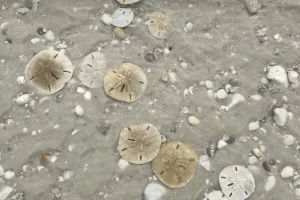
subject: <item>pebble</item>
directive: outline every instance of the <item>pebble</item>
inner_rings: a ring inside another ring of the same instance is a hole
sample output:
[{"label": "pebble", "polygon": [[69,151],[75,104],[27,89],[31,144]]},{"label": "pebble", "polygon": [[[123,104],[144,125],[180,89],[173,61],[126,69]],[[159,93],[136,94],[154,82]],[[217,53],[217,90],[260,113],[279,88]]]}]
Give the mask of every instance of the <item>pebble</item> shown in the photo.
[{"label": "pebble", "polygon": [[249,122],[248,129],[249,131],[253,131],[259,129],[260,127],[259,122],[251,122],[250,124]]},{"label": "pebble", "polygon": [[290,135],[287,135],[283,136],[283,141],[286,146],[290,146],[294,144],[295,143],[295,139],[294,136]]},{"label": "pebble", "polygon": [[166,55],[170,54],[170,50],[167,48],[164,49],[164,54]]},{"label": "pebble", "polygon": [[118,162],[118,165],[119,169],[124,170],[129,164],[130,163],[125,160],[121,158]]},{"label": "pebble", "polygon": [[24,15],[29,12],[29,8],[25,7],[23,8],[19,8],[17,11],[19,14]]},{"label": "pebble", "polygon": [[217,98],[222,100],[223,99],[227,98],[228,95],[227,94],[225,90],[223,89],[221,89],[217,91],[216,96]]},{"label": "pebble", "polygon": [[281,174],[280,174],[283,179],[289,178],[293,177],[294,173],[294,169],[290,166],[286,166],[281,172]]},{"label": "pebble", "polygon": [[84,97],[86,100],[91,100],[92,96],[90,91],[86,91],[88,92],[85,92]]},{"label": "pebble", "polygon": [[38,29],[37,27],[37,33],[40,35],[44,35],[46,32],[47,31],[43,28],[39,27]]},{"label": "pebble", "polygon": [[285,126],[286,122],[287,124],[288,117],[288,113],[286,109],[284,108],[275,108],[273,112],[274,112],[274,116],[273,118],[278,127],[282,127]]},{"label": "pebble", "polygon": [[36,44],[40,42],[40,38],[33,38],[32,40],[31,38],[31,43],[34,44]]},{"label": "pebble", "polygon": [[49,31],[45,34],[45,38],[49,41],[51,41],[51,42],[55,40],[55,38],[54,34],[51,30]]},{"label": "pebble", "polygon": [[263,157],[261,152],[259,148],[254,148],[252,151],[254,155],[258,158],[262,158]]},{"label": "pebble", "polygon": [[66,181],[70,179],[74,176],[74,172],[69,170],[64,170],[66,171],[63,171],[62,175],[63,181]]},{"label": "pebble", "polygon": [[260,0],[245,0],[245,3],[246,7],[250,13],[254,14],[258,12],[261,8],[262,4],[261,6]]},{"label": "pebble", "polygon": [[288,71],[288,80],[290,81],[292,89],[293,88],[298,88],[300,84],[299,79],[299,74],[297,72],[293,71]]},{"label": "pebble", "polygon": [[189,116],[188,119],[189,124],[191,124],[193,126],[198,126],[200,123],[199,119],[194,116]]},{"label": "pebble", "polygon": [[213,87],[213,82],[209,81],[211,80],[206,80],[208,81],[205,81],[205,85],[207,89],[212,89]]},{"label": "pebble", "polygon": [[224,147],[228,145],[228,143],[223,140],[218,140],[217,145],[217,147],[219,150],[224,148]]},{"label": "pebble", "polygon": [[18,76],[17,79],[17,84],[19,84],[20,85],[25,83],[25,77],[23,76]]},{"label": "pebble", "polygon": [[255,156],[250,156],[248,159],[249,164],[252,165],[256,164],[258,162],[258,158]]},{"label": "pebble", "polygon": [[194,25],[190,22],[189,22],[185,24],[185,26],[184,30],[187,32],[193,31],[192,30]]},{"label": "pebble", "polygon": [[273,176],[269,176],[267,179],[267,180],[264,186],[265,191],[268,192],[270,191],[275,187],[276,183],[276,178]]},{"label": "pebble", "polygon": [[3,169],[2,165],[0,165],[0,176],[2,177],[4,174],[4,167]]},{"label": "pebble", "polygon": [[6,171],[4,174],[4,178],[8,180],[14,179],[16,175],[15,176],[15,172],[11,171]]},{"label": "pebble", "polygon": [[212,144],[209,146],[208,146],[206,150],[209,157],[212,157],[216,154],[217,148],[216,144],[212,143],[214,144]]},{"label": "pebble", "polygon": [[211,164],[210,163],[209,157],[207,155],[203,155],[199,157],[199,163],[206,171],[210,171]]},{"label": "pebble", "polygon": [[83,108],[79,105],[76,105],[74,111],[75,109],[75,114],[78,116],[83,116],[84,112]]},{"label": "pebble", "polygon": [[101,18],[102,22],[107,25],[111,25],[112,23],[112,17],[109,15],[104,13]]},{"label": "pebble", "polygon": [[267,78],[273,82],[277,85],[281,87],[288,88],[288,78],[287,74],[285,70],[282,66],[276,65],[277,66],[270,67],[267,76]]},{"label": "pebble", "polygon": [[85,91],[85,89],[81,87],[77,87],[76,92],[80,94],[83,94]]},{"label": "pebble", "polygon": [[187,69],[187,65],[188,66],[186,62],[181,62],[181,64],[180,64],[183,69]]},{"label": "pebble", "polygon": [[55,198],[59,199],[60,198],[62,194],[60,190],[58,189],[60,188],[55,187],[57,188],[53,188],[52,191],[53,195],[54,193]]},{"label": "pebble", "polygon": [[166,189],[161,185],[157,183],[149,183],[146,187],[144,193],[144,194],[146,198],[146,200],[160,200],[165,193],[166,193]]},{"label": "pebble", "polygon": [[67,47],[68,46],[64,43],[59,43],[61,44],[57,44],[56,47],[56,48],[61,49],[66,49]]},{"label": "pebble", "polygon": [[13,190],[13,188],[8,186],[3,186],[0,191],[0,198],[1,200],[5,200],[10,194]]},{"label": "pebble", "polygon": [[118,27],[115,27],[113,31],[115,35],[118,39],[123,40],[126,38],[126,35],[123,29]]},{"label": "pebble", "polygon": [[20,105],[22,105],[28,103],[30,98],[30,94],[24,94],[16,98],[16,103]]}]

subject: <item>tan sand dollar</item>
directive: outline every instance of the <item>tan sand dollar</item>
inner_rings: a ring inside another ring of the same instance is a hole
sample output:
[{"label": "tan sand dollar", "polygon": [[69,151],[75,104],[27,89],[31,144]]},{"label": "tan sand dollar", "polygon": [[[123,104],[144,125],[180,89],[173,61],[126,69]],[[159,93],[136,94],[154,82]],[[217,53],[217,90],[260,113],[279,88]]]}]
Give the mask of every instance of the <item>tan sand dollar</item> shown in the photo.
[{"label": "tan sand dollar", "polygon": [[104,88],[107,95],[113,98],[121,101],[130,102],[135,102],[144,92],[146,88],[147,84],[147,78],[143,70],[138,66],[134,64],[130,63],[122,63],[120,67],[118,69],[114,69],[109,71],[104,78]]},{"label": "tan sand dollar", "polygon": [[62,89],[65,85],[72,77],[74,68],[68,57],[61,53],[57,51],[53,50],[43,50],[35,55],[29,62],[26,67],[25,72],[25,76],[28,82],[29,82],[33,85],[44,94],[53,94],[57,92]]},{"label": "tan sand dollar", "polygon": [[116,0],[121,4],[132,4],[140,1],[141,0]]},{"label": "tan sand dollar", "polygon": [[151,35],[157,38],[166,38],[167,34],[167,28],[166,30],[167,24],[167,17],[164,13],[160,12],[155,12],[151,14],[150,13],[148,25],[148,29]]},{"label": "tan sand dollar", "polygon": [[168,141],[163,143],[160,151],[156,157],[152,162],[152,168],[154,172],[158,179],[171,188],[177,188],[185,186],[188,182],[192,179],[196,172],[198,167],[198,157],[194,148],[182,142],[178,141]]},{"label": "tan sand dollar", "polygon": [[106,63],[105,59],[104,54],[103,54],[99,52],[93,52],[84,57],[84,58],[79,67],[78,78],[84,85],[90,88],[98,88],[103,87],[104,73],[106,67]]},{"label": "tan sand dollar", "polygon": [[160,149],[161,143],[161,137],[160,133],[156,127],[151,124],[145,123],[146,124],[134,125],[130,126],[122,129],[119,140],[117,148],[122,158],[127,161],[134,164],[142,164],[147,163],[153,160],[157,155]]}]

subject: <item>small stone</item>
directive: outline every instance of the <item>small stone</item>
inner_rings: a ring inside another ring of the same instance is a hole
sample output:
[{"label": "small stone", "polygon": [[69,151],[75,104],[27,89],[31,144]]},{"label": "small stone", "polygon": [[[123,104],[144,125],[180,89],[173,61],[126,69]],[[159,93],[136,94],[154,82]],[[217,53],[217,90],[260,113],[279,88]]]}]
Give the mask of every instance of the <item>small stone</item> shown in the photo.
[{"label": "small stone", "polygon": [[37,33],[40,35],[44,35],[46,33],[43,28],[39,27],[38,29],[37,27]]},{"label": "small stone", "polygon": [[3,169],[2,165],[0,165],[0,176],[1,178],[4,174],[4,167]]},{"label": "small stone", "polygon": [[290,166],[286,166],[281,172],[281,174],[280,174],[283,179],[290,178],[294,176],[294,169]]},{"label": "small stone", "polygon": [[223,147],[227,146],[228,143],[222,140],[218,140],[217,145],[217,147],[219,150],[225,148]]},{"label": "small stone", "polygon": [[207,155],[203,155],[199,157],[199,163],[206,171],[210,171],[211,164],[210,163],[209,157]]},{"label": "small stone", "polygon": [[298,178],[294,180],[293,181],[292,183],[294,188],[300,188],[300,178]]},{"label": "small stone", "polygon": [[148,62],[153,62],[157,59],[156,58],[155,54],[151,53],[147,53],[145,56],[145,60]]},{"label": "small stone", "polygon": [[83,94],[85,91],[85,89],[81,87],[77,87],[76,92],[80,94]]},{"label": "small stone", "polygon": [[4,178],[8,180],[14,179],[16,175],[15,176],[15,172],[11,171],[6,171],[4,174]]},{"label": "small stone", "polygon": [[290,135],[287,135],[283,136],[283,141],[286,146],[290,146],[294,144],[295,143],[295,139],[294,136]]},{"label": "small stone", "polygon": [[109,15],[104,13],[101,18],[102,22],[107,25],[111,25],[112,23],[112,17]]},{"label": "small stone", "polygon": [[69,170],[64,170],[62,173],[63,182],[64,181],[66,181],[70,179],[74,176],[74,172]]},{"label": "small stone", "polygon": [[207,89],[212,89],[213,87],[213,82],[212,82],[208,80],[206,82],[205,80],[205,85]]},{"label": "small stone", "polygon": [[277,85],[281,87],[288,88],[288,79],[287,74],[284,68],[278,65],[272,67],[270,67],[267,76],[267,78],[273,82]]},{"label": "small stone", "polygon": [[60,190],[58,189],[60,188],[55,187],[57,188],[53,188],[52,191],[52,192],[57,200],[58,199],[60,198],[62,194]]},{"label": "small stone", "polygon": [[16,98],[16,103],[20,105],[22,105],[28,103],[30,99],[30,94],[24,94]]},{"label": "small stone", "polygon": [[19,8],[17,11],[19,14],[24,15],[29,12],[29,9],[26,7],[22,8]]},{"label": "small stone", "polygon": [[253,131],[259,129],[260,128],[259,123],[260,122],[251,122],[250,124],[249,122],[248,129],[249,131]]},{"label": "small stone", "polygon": [[118,167],[122,170],[124,170],[129,164],[127,161],[121,158],[118,163]]},{"label": "small stone", "polygon": [[36,131],[32,131],[31,134],[33,136],[34,136],[38,133]]},{"label": "small stone", "polygon": [[160,200],[165,193],[166,193],[166,189],[161,185],[157,183],[149,183],[146,187],[144,193],[145,199],[148,200]]},{"label": "small stone", "polygon": [[262,154],[259,148],[254,148],[252,151],[254,155],[258,158],[262,158]]},{"label": "small stone", "polygon": [[212,143],[214,144],[212,144],[209,146],[208,146],[206,150],[209,157],[212,157],[216,154],[217,148],[216,144]]},{"label": "small stone", "polygon": [[260,0],[245,0],[245,3],[246,7],[251,14],[253,14],[257,13],[260,9],[262,5],[261,4]]},{"label": "small stone", "polygon": [[25,83],[25,77],[23,76],[18,76],[17,79],[17,84],[19,84],[20,85]]},{"label": "small stone", "polygon": [[75,113],[76,115],[81,117],[82,115],[83,117],[84,112],[83,108],[79,105],[76,105],[74,111],[75,109]]},{"label": "small stone", "polygon": [[0,199],[2,200],[6,200],[6,199],[10,194],[13,190],[13,188],[8,186],[3,186],[0,191]]},{"label": "small stone", "polygon": [[31,38],[31,43],[34,44],[36,44],[40,42],[40,38],[33,38],[32,40]]},{"label": "small stone", "polygon": [[111,127],[111,124],[109,123],[105,123],[100,126],[98,126],[96,127],[98,131],[104,135],[107,135],[108,132]]},{"label": "small stone", "polygon": [[45,38],[49,41],[51,42],[55,40],[55,37],[53,32],[52,31],[48,31],[45,35]]},{"label": "small stone", "polygon": [[175,83],[177,80],[177,76],[175,72],[169,72],[168,74],[170,82],[173,83]]},{"label": "small stone", "polygon": [[299,82],[299,74],[297,72],[293,71],[288,71],[288,79],[291,83],[295,83],[294,84]]},{"label": "small stone", "polygon": [[227,94],[225,90],[223,89],[221,89],[217,91],[216,96],[217,98],[222,100],[223,99],[227,98],[228,95]]},{"label": "small stone", "polygon": [[193,126],[198,126],[200,123],[199,119],[194,116],[189,116],[188,119],[189,124],[191,124]]},{"label": "small stone", "polygon": [[273,112],[274,112],[274,116],[273,118],[278,127],[284,127],[288,120],[288,113],[286,109],[284,108],[275,108]]},{"label": "small stone", "polygon": [[265,191],[268,192],[270,191],[275,187],[276,183],[276,178],[273,176],[269,176],[264,186]]},{"label": "small stone", "polygon": [[126,35],[123,29],[118,27],[115,27],[113,31],[115,35],[118,39],[123,40],[126,38]]},{"label": "small stone", "polygon": [[252,165],[256,164],[258,161],[257,157],[255,156],[250,156],[248,159],[249,164]]},{"label": "small stone", "polygon": [[92,96],[90,91],[86,91],[88,92],[85,92],[84,97],[86,100],[91,100]]},{"label": "small stone", "polygon": [[64,43],[59,43],[61,44],[57,44],[56,47],[56,48],[61,49],[66,49],[67,47],[68,46]]},{"label": "small stone", "polygon": [[185,24],[185,29],[183,29],[187,32],[193,31],[192,30],[194,25],[190,22],[189,22]]},{"label": "small stone", "polygon": [[186,62],[181,62],[181,64],[180,64],[183,69],[187,69],[188,66]]}]

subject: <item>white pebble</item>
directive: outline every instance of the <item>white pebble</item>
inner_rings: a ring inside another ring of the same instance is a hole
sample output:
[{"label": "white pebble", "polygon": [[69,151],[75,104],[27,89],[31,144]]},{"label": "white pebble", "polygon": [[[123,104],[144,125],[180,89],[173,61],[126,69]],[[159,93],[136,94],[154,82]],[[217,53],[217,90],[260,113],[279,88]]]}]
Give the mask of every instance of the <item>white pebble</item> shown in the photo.
[{"label": "white pebble", "polygon": [[55,38],[54,34],[51,30],[49,31],[45,34],[45,38],[49,41],[51,41],[51,42],[55,40]]},{"label": "white pebble", "polygon": [[20,105],[22,105],[28,103],[28,102],[30,98],[30,94],[24,94],[16,98],[16,103]]},{"label": "white pebble", "polygon": [[121,158],[118,163],[118,167],[122,170],[124,170],[129,164],[127,161]]},{"label": "white pebble", "polygon": [[276,183],[276,178],[273,176],[269,176],[264,186],[265,191],[268,192],[270,191],[275,187]]},{"label": "white pebble", "polygon": [[24,129],[23,127],[23,132],[24,134],[28,133],[28,129],[25,127]]},{"label": "white pebble", "polygon": [[227,98],[228,95],[227,94],[225,90],[223,89],[221,89],[217,91],[216,96],[218,99],[223,99]]},{"label": "white pebble", "polygon": [[283,136],[283,141],[285,145],[290,146],[294,144],[295,143],[295,139],[294,136],[290,135],[287,135]]},{"label": "white pebble", "polygon": [[213,90],[208,90],[207,93],[209,97],[213,97],[214,95]]},{"label": "white pebble", "polygon": [[36,131],[32,131],[31,134],[33,136],[34,136],[38,133]]},{"label": "white pebble", "polygon": [[203,155],[199,157],[199,163],[206,171],[210,171],[211,164],[210,163],[209,157],[207,155]]},{"label": "white pebble", "polygon": [[167,48],[164,49],[164,54],[166,55],[170,53],[170,50]]},{"label": "white pebble", "polygon": [[7,198],[13,190],[13,188],[8,186],[3,186],[0,191],[0,199],[3,200],[7,199]]},{"label": "white pebble", "polygon": [[107,25],[111,25],[112,23],[112,17],[109,15],[104,13],[101,18],[102,22]]},{"label": "white pebble", "polygon": [[77,93],[82,94],[85,92],[85,89],[81,87],[77,87],[77,91],[76,89]]},{"label": "white pebble", "polygon": [[91,100],[92,96],[90,91],[86,91],[88,92],[85,92],[84,97],[86,100]]},{"label": "white pebble", "polygon": [[69,170],[67,170],[63,172],[62,177],[64,181],[66,181],[70,179],[74,176],[74,172]]},{"label": "white pebble", "polygon": [[286,179],[287,178],[293,177],[294,173],[294,169],[290,166],[286,166],[281,172],[281,174],[280,174],[282,178]]},{"label": "white pebble", "polygon": [[279,86],[281,87],[288,88],[288,79],[287,74],[284,68],[278,65],[277,65],[270,68],[269,69],[267,76],[267,78],[275,83]]},{"label": "white pebble", "polygon": [[217,148],[219,149],[223,149],[226,145],[227,147],[227,143],[225,141],[221,140],[220,139],[217,143]]},{"label": "white pebble", "polygon": [[288,71],[288,80],[293,84],[295,84],[299,82],[299,74],[295,71]]},{"label": "white pebble", "polygon": [[176,73],[172,72],[170,72],[168,73],[170,82],[175,83],[177,81],[177,77]]},{"label": "white pebble", "polygon": [[2,165],[0,165],[0,176],[2,177],[4,174],[4,167],[3,169]]},{"label": "white pebble", "polygon": [[29,9],[26,7],[22,8],[19,8],[17,11],[18,13],[24,15],[29,12]]},{"label": "white pebble", "polygon": [[193,126],[198,126],[200,123],[199,119],[194,116],[189,116],[188,119],[189,124],[191,124]]},{"label": "white pebble", "polygon": [[300,188],[297,188],[295,191],[295,195],[298,197],[300,197]]},{"label": "white pebble", "polygon": [[40,38],[33,38],[32,40],[31,38],[31,43],[34,44],[36,44],[40,42]]},{"label": "white pebble", "polygon": [[192,30],[194,25],[190,22],[189,22],[185,25],[185,29],[183,29],[187,32],[193,31]]},{"label": "white pebble", "polygon": [[160,200],[162,196],[166,193],[166,189],[161,185],[157,183],[149,183],[146,187],[144,193],[145,196],[147,200]]},{"label": "white pebble", "polygon": [[16,175],[15,176],[15,172],[11,171],[6,171],[4,174],[4,178],[8,180],[14,179]]},{"label": "white pebble", "polygon": [[67,45],[63,43],[59,43],[61,44],[56,45],[56,48],[61,49],[66,49],[67,47]]},{"label": "white pebble", "polygon": [[25,77],[23,76],[18,76],[17,79],[17,83],[20,85],[25,83]]},{"label": "white pebble", "polygon": [[205,81],[205,85],[207,89],[212,89],[213,87],[213,82],[209,81],[211,80],[206,80],[208,81]]},{"label": "white pebble", "polygon": [[282,127],[285,126],[286,122],[287,124],[288,117],[288,113],[286,109],[284,108],[275,108],[273,112],[274,112],[274,116],[273,118],[276,123],[278,127]]},{"label": "white pebble", "polygon": [[274,39],[278,40],[280,38],[280,34],[276,34],[275,36],[274,34]]},{"label": "white pebble", "polygon": [[186,62],[182,62],[181,65],[181,66],[183,69],[187,69],[187,63]]},{"label": "white pebble", "polygon": [[252,165],[256,164],[258,162],[258,158],[255,156],[250,156],[248,159],[249,164]]},{"label": "white pebble", "polygon": [[74,150],[75,146],[76,145],[69,145],[68,147],[68,151],[71,152]]},{"label": "white pebble", "polygon": [[252,95],[251,98],[252,99],[256,101],[260,101],[262,98],[262,96],[260,95]]},{"label": "white pebble", "polygon": [[259,129],[260,125],[259,127],[259,122],[251,122],[250,124],[249,122],[248,129],[249,131],[253,131]]},{"label": "white pebble", "polygon": [[76,115],[79,116],[83,116],[84,112],[83,108],[79,105],[76,105],[74,110],[75,110]]}]

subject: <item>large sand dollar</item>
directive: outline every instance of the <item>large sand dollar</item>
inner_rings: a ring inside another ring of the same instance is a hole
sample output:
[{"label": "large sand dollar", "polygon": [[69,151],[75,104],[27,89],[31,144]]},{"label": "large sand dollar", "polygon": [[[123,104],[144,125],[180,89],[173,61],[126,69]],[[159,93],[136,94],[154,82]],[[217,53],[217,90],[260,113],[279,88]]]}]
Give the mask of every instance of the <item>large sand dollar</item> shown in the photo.
[{"label": "large sand dollar", "polygon": [[119,68],[108,71],[108,72],[104,78],[104,88],[107,95],[115,99],[122,101],[129,102],[133,102],[137,100],[144,92],[146,88],[147,84],[147,78],[143,70],[138,66],[134,64],[130,63],[122,63],[120,67]]},{"label": "large sand dollar", "polygon": [[142,164],[147,163],[153,160],[157,155],[160,149],[161,143],[161,136],[157,128],[151,124],[145,123],[146,124],[134,125],[130,126],[122,129],[119,140],[117,148],[122,158],[127,161],[131,163],[138,164]]},{"label": "large sand dollar", "polygon": [[152,162],[152,168],[154,172],[158,179],[171,188],[177,188],[185,186],[188,182],[192,179],[196,172],[198,167],[198,157],[194,148],[180,141],[168,141],[163,143],[160,151],[156,157]]},{"label": "large sand dollar", "polygon": [[155,12],[151,14],[150,13],[148,25],[148,29],[151,35],[157,38],[166,38],[167,34],[167,17],[164,13],[160,12]]},{"label": "large sand dollar", "polygon": [[28,82],[36,87],[40,91],[45,94],[53,94],[57,92],[62,89],[65,85],[72,77],[74,68],[68,57],[61,53],[57,51],[53,50],[43,50],[35,55],[28,63],[25,70],[25,76]]}]

